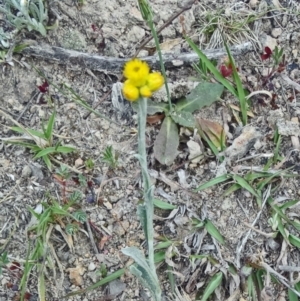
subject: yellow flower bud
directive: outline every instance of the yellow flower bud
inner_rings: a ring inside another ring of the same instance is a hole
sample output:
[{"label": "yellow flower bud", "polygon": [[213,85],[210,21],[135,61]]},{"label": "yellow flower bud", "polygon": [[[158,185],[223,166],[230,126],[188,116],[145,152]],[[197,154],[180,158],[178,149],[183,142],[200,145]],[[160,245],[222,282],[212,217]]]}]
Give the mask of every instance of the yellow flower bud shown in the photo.
[{"label": "yellow flower bud", "polygon": [[133,85],[137,87],[141,87],[145,85],[147,81],[150,69],[147,63],[142,61],[138,59],[134,59],[129,61],[125,64],[123,74],[125,78],[130,80],[132,84]]},{"label": "yellow flower bud", "polygon": [[156,91],[161,88],[161,87],[164,83],[164,79],[160,72],[154,72],[148,75],[147,85],[152,92]]},{"label": "yellow flower bud", "polygon": [[127,80],[123,85],[123,89],[122,89],[124,97],[129,101],[136,101],[139,97],[139,92],[138,88],[134,85],[132,84],[130,80]]},{"label": "yellow flower bud", "polygon": [[152,96],[152,93],[150,89],[146,84],[145,86],[144,86],[140,88],[140,92],[141,96],[148,98]]}]

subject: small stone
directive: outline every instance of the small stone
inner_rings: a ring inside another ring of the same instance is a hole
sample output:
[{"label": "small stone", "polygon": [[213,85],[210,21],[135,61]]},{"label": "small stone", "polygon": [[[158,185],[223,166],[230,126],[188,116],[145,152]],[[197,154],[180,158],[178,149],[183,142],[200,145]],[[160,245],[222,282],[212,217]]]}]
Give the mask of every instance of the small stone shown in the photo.
[{"label": "small stone", "polygon": [[277,45],[277,40],[274,38],[268,35],[264,34],[262,34],[260,38],[261,44],[262,42],[263,50],[266,47],[268,47],[273,51]]},{"label": "small stone", "polygon": [[95,266],[94,262],[90,262],[89,266],[88,267],[89,272],[90,271],[94,271],[96,268],[96,264]]},{"label": "small stone", "polygon": [[79,167],[83,165],[83,160],[81,158],[77,158],[79,159],[76,159],[75,163],[75,167]]},{"label": "small stone", "polygon": [[126,286],[127,285],[123,282],[117,279],[112,281],[109,284],[109,291],[110,295],[118,296],[120,294],[125,290]]},{"label": "small stone", "polygon": [[187,142],[187,144],[189,151],[190,154],[188,158],[190,159],[188,160],[194,159],[190,162],[194,163],[196,163],[200,162],[201,158],[201,156],[200,156],[202,153],[200,145],[196,142],[192,140],[191,140]]},{"label": "small stone", "polygon": [[22,170],[22,176],[23,178],[27,178],[31,176],[32,172],[31,168],[29,167],[31,166],[26,165]]},{"label": "small stone", "polygon": [[250,0],[249,5],[251,8],[255,8],[258,2],[258,0]]},{"label": "small stone", "polygon": [[142,40],[144,38],[145,34],[145,30],[142,28],[138,26],[133,26],[129,32],[128,33],[127,38],[128,36],[128,41],[135,43]]},{"label": "small stone", "polygon": [[225,155],[231,160],[235,160],[243,157],[250,149],[261,136],[261,133],[257,131],[254,127],[248,126],[243,129],[243,130],[242,134],[235,139],[230,147],[228,147],[225,151]]},{"label": "small stone", "polygon": [[278,38],[282,33],[282,29],[280,28],[274,28],[271,33],[271,34],[274,38]]}]

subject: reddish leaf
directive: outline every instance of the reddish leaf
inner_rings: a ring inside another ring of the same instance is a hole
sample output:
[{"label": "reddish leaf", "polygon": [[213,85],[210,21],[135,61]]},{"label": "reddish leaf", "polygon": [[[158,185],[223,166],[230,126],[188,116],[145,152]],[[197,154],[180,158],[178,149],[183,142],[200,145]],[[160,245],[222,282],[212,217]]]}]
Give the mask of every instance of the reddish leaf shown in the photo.
[{"label": "reddish leaf", "polygon": [[49,85],[47,81],[43,81],[45,82],[40,86],[38,86],[38,90],[39,89],[41,93],[46,93],[48,91]]},{"label": "reddish leaf", "polygon": [[103,236],[100,242],[99,243],[99,249],[102,250],[103,250],[105,243],[108,241],[109,237],[107,236]]},{"label": "reddish leaf", "polygon": [[97,30],[97,27],[93,24],[92,23],[91,27],[94,32],[98,31]]},{"label": "reddish leaf", "polygon": [[20,263],[19,263],[15,261],[14,260],[11,264],[10,268],[8,268],[12,271],[19,270],[20,268]]},{"label": "reddish leaf", "polygon": [[261,59],[264,60],[268,59],[270,58],[272,54],[272,51],[267,45],[264,50],[265,53],[261,55]]},{"label": "reddish leaf", "polygon": [[228,67],[224,65],[223,64],[220,68],[220,71],[222,75],[224,78],[227,77],[231,76],[232,74],[232,67],[230,64]]}]

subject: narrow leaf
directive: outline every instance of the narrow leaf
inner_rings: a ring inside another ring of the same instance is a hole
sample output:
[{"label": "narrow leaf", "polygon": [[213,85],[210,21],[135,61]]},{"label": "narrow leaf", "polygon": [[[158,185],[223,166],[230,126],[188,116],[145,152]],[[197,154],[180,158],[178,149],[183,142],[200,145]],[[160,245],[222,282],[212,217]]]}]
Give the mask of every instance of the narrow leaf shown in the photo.
[{"label": "narrow leaf", "polygon": [[154,155],[157,160],[162,164],[169,165],[173,163],[177,155],[177,150],[179,143],[178,127],[171,117],[166,117],[163,122],[160,131],[155,140],[154,145]]},{"label": "narrow leaf", "polygon": [[231,178],[231,175],[222,175],[222,176],[215,178],[207,182],[206,183],[199,186],[198,187],[195,191],[198,191],[203,190],[215,185],[226,181]]},{"label": "narrow leaf", "polygon": [[215,290],[221,283],[223,275],[222,272],[219,272],[215,274],[211,279],[205,290],[202,298],[201,301],[206,301],[212,295]]},{"label": "narrow leaf", "polygon": [[55,120],[56,113],[54,110],[53,113],[52,113],[48,122],[47,129],[45,131],[45,136],[47,140],[51,139],[52,138],[52,134]]},{"label": "narrow leaf", "polygon": [[288,239],[291,244],[300,249],[300,238],[291,234],[290,233]]},{"label": "narrow leaf", "polygon": [[238,94],[236,90],[232,84],[226,79],[224,78],[220,72],[214,65],[198,47],[193,42],[189,37],[185,37],[186,40],[191,48],[194,50],[201,60],[203,64],[207,65],[206,66],[209,70],[214,76],[216,80],[220,82],[224,87],[228,89],[233,95],[238,96]]},{"label": "narrow leaf", "polygon": [[177,206],[173,205],[159,199],[153,199],[154,206],[161,209],[166,210],[172,210],[177,208]]},{"label": "narrow leaf", "polygon": [[205,225],[205,227],[208,233],[216,239],[219,243],[224,244],[225,242],[223,237],[218,230],[210,220],[206,220]]}]

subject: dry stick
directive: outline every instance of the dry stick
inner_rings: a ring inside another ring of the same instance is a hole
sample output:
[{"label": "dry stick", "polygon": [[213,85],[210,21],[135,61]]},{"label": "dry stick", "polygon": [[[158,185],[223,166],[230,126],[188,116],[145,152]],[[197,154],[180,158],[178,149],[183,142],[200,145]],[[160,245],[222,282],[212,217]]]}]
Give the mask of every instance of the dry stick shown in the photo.
[{"label": "dry stick", "polygon": [[[195,4],[196,0],[193,0],[184,7],[179,11],[175,13],[170,17],[167,20],[157,31],[157,34],[161,32],[164,29],[171,24],[173,20],[183,13],[185,11],[191,8],[194,2]],[[133,58],[137,57],[137,56],[142,49],[153,39],[153,36],[150,35],[148,38],[144,39],[144,40],[140,45],[138,49],[135,53],[133,57]],[[96,109],[100,104],[102,102],[111,94],[112,88],[111,88],[104,94],[106,95],[102,96],[98,103],[95,105],[94,109]],[[92,112],[88,112],[83,118],[83,119],[87,119],[91,113]],[[121,81],[124,79],[123,75],[121,75],[118,80]]]},{"label": "dry stick", "polygon": [[94,240],[92,230],[91,232],[90,221],[88,220],[87,219],[86,224],[87,228],[90,240],[91,240],[91,243],[95,252],[95,254],[99,254],[99,251]]},{"label": "dry stick", "polygon": [[[247,242],[249,237],[252,230],[250,229],[247,233],[244,238],[241,242],[237,247],[236,254],[237,252],[236,259],[236,266],[239,270],[241,267],[240,259],[241,255],[241,254]],[[262,213],[262,209],[263,210],[269,196],[270,195],[271,185],[269,185],[267,191],[265,192],[264,199],[261,210],[258,213],[255,219],[251,225],[253,228],[259,219]]]}]

